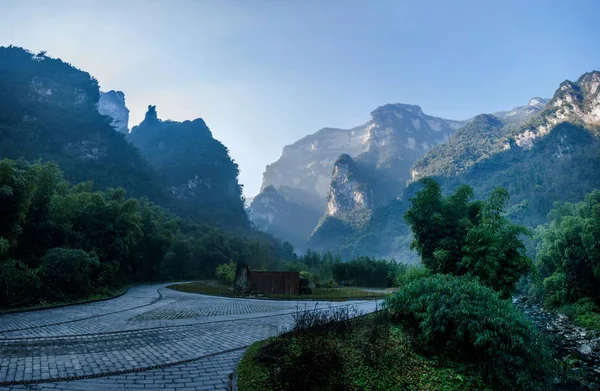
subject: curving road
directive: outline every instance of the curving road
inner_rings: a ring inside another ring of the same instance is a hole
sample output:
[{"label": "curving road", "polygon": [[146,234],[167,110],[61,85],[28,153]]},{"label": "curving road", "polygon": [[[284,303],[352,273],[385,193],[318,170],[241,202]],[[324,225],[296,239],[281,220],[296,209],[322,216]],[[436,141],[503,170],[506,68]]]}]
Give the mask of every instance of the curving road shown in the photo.
[{"label": "curving road", "polygon": [[83,391],[125,389],[196,390],[227,390],[230,374],[248,344],[279,334],[291,326],[293,313],[300,309],[325,309],[340,306],[350,306],[365,314],[376,309],[376,301],[358,301],[337,303],[235,299],[184,293],[166,288],[167,283],[134,287],[121,297],[111,300],[67,307],[4,315],[0,315],[0,391],[16,389],[43,390],[79,390]]}]

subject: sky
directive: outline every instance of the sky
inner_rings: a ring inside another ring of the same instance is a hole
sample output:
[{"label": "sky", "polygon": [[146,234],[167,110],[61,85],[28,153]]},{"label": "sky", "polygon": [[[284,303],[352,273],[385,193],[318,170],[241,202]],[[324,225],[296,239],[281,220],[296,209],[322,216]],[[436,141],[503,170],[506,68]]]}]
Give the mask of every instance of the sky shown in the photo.
[{"label": "sky", "polygon": [[103,90],[123,90],[130,113],[130,128],[142,120],[149,104],[156,105],[159,118],[177,120],[204,118],[216,138],[227,146],[233,159],[238,163],[245,196],[253,196],[259,192],[265,166],[279,159],[283,147],[324,127],[350,128],[367,122],[373,109],[387,103],[419,104],[427,114],[452,119],[464,119],[478,114],[508,109],[525,103],[533,96],[551,97],[561,81],[576,79],[585,72],[600,68],[599,0],[488,0],[169,0],[0,0],[0,46],[12,45],[24,47],[36,53],[42,50],[94,75]]}]

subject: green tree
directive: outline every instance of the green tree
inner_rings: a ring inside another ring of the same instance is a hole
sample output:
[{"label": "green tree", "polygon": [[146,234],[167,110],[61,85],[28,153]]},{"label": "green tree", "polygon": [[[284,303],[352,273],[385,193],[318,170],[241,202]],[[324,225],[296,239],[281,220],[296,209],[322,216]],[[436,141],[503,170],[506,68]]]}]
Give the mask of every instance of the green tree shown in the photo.
[{"label": "green tree", "polygon": [[536,284],[549,305],[556,306],[586,298],[590,298],[600,304],[600,190],[587,194],[583,202],[577,203],[557,204],[550,214],[551,223],[538,227],[536,231],[539,242],[537,252],[536,263],[538,267],[538,280]]},{"label": "green tree", "polygon": [[503,216],[509,196],[505,189],[495,189],[480,211],[478,223],[470,228],[466,236],[464,245],[462,249],[463,256],[458,269],[464,273],[478,278],[484,284],[499,292],[503,298],[509,298],[520,277],[532,270],[532,261],[525,255],[526,249],[521,239],[522,235],[531,235],[526,227],[514,224]]},{"label": "green tree", "polygon": [[509,195],[506,190],[499,188],[495,189],[486,201],[473,200],[473,190],[468,186],[462,185],[451,195],[444,197],[439,184],[429,177],[422,180],[423,188],[410,201],[410,207],[404,216],[413,232],[414,240],[411,245],[421,256],[423,264],[433,273],[468,275],[479,278],[481,282],[500,292],[503,298],[510,296],[519,278],[531,269],[531,262],[525,255],[525,247],[520,237],[530,234],[526,228],[512,223],[504,216]]},{"label": "green tree", "polygon": [[217,279],[224,283],[228,285],[233,285],[235,279],[236,267],[237,263],[233,261],[223,264],[219,265],[216,269],[215,276],[216,274]]},{"label": "green tree", "polygon": [[94,257],[90,257],[85,251],[67,248],[55,248],[50,250],[44,255],[40,268],[40,274],[41,280],[44,285],[46,296],[52,300],[62,300],[66,298],[80,297],[90,293],[92,286],[92,270],[98,266],[98,259]]}]

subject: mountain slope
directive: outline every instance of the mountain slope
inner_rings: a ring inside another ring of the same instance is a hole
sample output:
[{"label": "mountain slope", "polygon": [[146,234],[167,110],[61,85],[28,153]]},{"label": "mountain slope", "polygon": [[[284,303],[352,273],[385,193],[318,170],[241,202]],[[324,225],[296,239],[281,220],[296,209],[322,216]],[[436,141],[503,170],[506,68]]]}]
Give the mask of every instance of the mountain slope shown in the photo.
[{"label": "mountain slope", "polygon": [[267,233],[273,233],[293,244],[297,248],[302,249],[306,247],[306,238],[309,236],[320,217],[319,211],[312,209],[308,206],[290,198],[286,194],[286,188],[279,192],[272,186],[268,186],[258,195],[253,200],[249,209],[249,216],[255,227]]},{"label": "mountain slope", "polygon": [[[365,124],[351,129],[324,128],[284,148],[281,158],[266,168],[263,179],[263,190],[271,185],[279,192],[285,189],[288,201],[303,200],[303,206],[323,217],[320,223],[318,217],[314,220],[313,227],[322,228],[326,219],[337,220],[336,226],[348,224],[355,227],[358,221],[366,221],[370,210],[387,202],[400,194],[410,176],[410,165],[432,146],[446,140],[463,122],[447,120],[426,115],[418,105],[388,104],[375,109],[371,114],[371,120]],[[274,213],[282,213],[282,217],[272,216],[280,222],[277,228],[255,221],[260,226],[277,236],[290,240],[290,232],[296,241],[298,237],[309,238],[305,229],[297,230],[293,220],[284,223],[285,217],[295,213],[285,208],[298,209],[295,205],[278,203],[279,207]],[[369,206],[363,210],[358,203],[347,203],[351,199],[360,195],[343,194],[345,188],[359,186],[353,181],[358,177],[362,177],[360,185],[369,188]],[[340,178],[332,181],[332,172],[341,174],[346,171],[335,165],[344,161],[354,166],[352,175],[344,180]],[[273,193],[269,192],[260,198],[263,203]],[[274,205],[278,201],[273,199],[269,202]],[[310,242],[315,246],[314,236]],[[252,212],[249,217],[254,221]]]},{"label": "mountain slope", "polygon": [[203,120],[199,118],[192,121],[177,122],[173,121],[163,121],[158,118],[155,106],[149,106],[144,121],[133,128],[128,137],[131,141],[149,161],[165,183],[172,200],[168,205],[171,210],[183,216],[189,216],[198,221],[208,221],[230,229],[245,229],[250,226],[244,207],[240,186],[237,179],[239,172],[237,164],[230,158],[228,150],[223,144],[214,139],[211,132]]},{"label": "mountain slope", "polygon": [[505,111],[497,112],[493,113],[492,115],[502,120],[507,122],[511,122],[522,123],[538,114],[545,108],[549,101],[550,100],[538,97],[535,97],[530,99],[527,105],[521,106],[516,107],[509,111]]},{"label": "mountain slope", "polygon": [[[461,184],[468,184],[474,188],[476,197],[485,197],[493,188],[500,186],[508,189],[511,196],[509,214],[512,220],[533,227],[545,222],[554,202],[574,202],[582,200],[585,194],[600,187],[600,71],[583,74],[576,82],[563,82],[552,99],[541,112],[521,125],[504,121],[492,115],[479,115],[470,124],[460,129],[445,143],[433,148],[413,166],[413,181],[429,175],[441,183],[446,191],[451,191]],[[412,259],[409,248],[410,233],[403,221],[403,215],[408,206],[407,200],[420,188],[419,183],[412,183],[405,189],[401,198],[373,211],[372,217],[362,228],[349,234],[345,232],[344,241],[338,242],[336,248],[346,258],[357,254],[386,255],[404,261]]]},{"label": "mountain slope", "polygon": [[463,123],[434,117],[424,114],[418,105],[389,104],[375,109],[371,114],[371,119],[363,125],[350,129],[325,128],[294,143],[285,147],[279,160],[267,166],[263,178],[262,188],[272,185],[276,188],[287,186],[300,189],[324,199],[328,196],[333,165],[341,154],[346,154],[354,158],[363,154],[363,160],[379,168],[395,171],[403,167],[408,169],[414,160],[432,146],[447,139]]},{"label": "mountain slope", "polygon": [[156,201],[164,200],[164,196],[157,176],[138,150],[126,141],[124,135],[117,132],[111,124],[111,119],[100,114],[97,109],[100,94],[97,81],[88,74],[58,59],[51,58],[42,53],[35,55],[20,47],[0,47],[0,157],[33,160],[55,160],[64,172],[65,178],[72,183],[92,180],[98,188],[125,187],[132,196],[147,196]]}]

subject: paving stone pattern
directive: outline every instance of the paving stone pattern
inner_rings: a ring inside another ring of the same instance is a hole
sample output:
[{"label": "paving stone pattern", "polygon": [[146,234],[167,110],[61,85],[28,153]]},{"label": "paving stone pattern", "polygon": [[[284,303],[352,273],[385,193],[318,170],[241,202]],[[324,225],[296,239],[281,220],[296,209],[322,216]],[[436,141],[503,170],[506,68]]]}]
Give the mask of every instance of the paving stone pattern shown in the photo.
[{"label": "paving stone pattern", "polygon": [[259,300],[223,298],[178,292],[166,288],[167,283],[134,287],[121,297],[112,300],[60,308],[9,314],[0,316],[0,391],[12,389],[49,390],[102,390],[125,389],[198,390],[226,390],[229,384],[229,376],[246,347],[252,343],[281,333],[291,326],[294,312],[300,309],[325,310],[339,306],[350,306],[364,313],[374,310],[377,303],[361,301],[339,303]]}]

